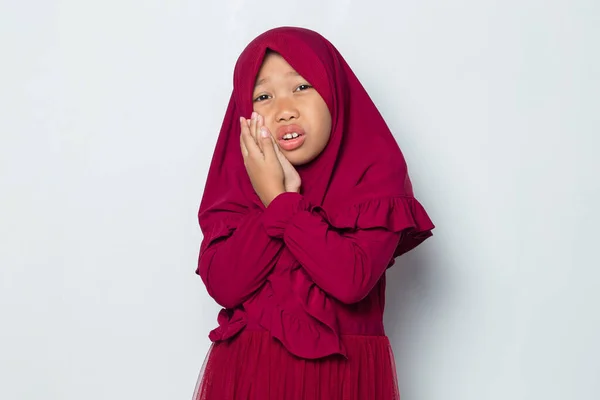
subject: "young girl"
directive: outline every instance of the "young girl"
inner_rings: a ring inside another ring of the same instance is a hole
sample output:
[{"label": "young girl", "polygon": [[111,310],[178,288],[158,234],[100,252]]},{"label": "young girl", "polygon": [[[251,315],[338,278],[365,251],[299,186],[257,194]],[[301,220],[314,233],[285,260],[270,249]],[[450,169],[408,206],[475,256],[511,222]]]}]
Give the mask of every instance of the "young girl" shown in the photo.
[{"label": "young girl", "polygon": [[195,391],[194,400],[250,400],[339,399],[374,400],[399,399],[393,356],[383,325],[386,269],[394,264],[394,259],[429,238],[434,227],[420,203],[414,197],[404,158],[389,129],[361,84],[334,46],[316,32],[299,28],[283,27],[268,31],[251,42],[240,56],[234,71],[234,88],[215,149],[199,211],[199,222],[203,235],[197,271],[210,294],[223,308],[218,317],[218,327],[209,333],[212,344]]}]

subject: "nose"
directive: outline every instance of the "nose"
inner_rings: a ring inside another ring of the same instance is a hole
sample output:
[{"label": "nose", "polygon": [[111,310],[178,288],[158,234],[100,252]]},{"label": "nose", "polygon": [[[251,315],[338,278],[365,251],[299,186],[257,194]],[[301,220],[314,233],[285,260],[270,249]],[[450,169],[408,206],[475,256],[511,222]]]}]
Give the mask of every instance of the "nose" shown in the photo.
[{"label": "nose", "polygon": [[278,98],[276,105],[276,111],[275,118],[277,122],[288,121],[292,119],[297,119],[299,116],[299,112],[294,102],[291,98]]}]

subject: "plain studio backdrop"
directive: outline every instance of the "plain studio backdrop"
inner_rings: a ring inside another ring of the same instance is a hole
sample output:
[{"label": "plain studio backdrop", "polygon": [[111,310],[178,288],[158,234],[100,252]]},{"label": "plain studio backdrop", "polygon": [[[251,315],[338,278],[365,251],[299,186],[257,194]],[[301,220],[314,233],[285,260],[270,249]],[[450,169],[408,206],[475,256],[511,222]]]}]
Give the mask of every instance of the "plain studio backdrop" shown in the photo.
[{"label": "plain studio backdrop", "polygon": [[338,47],[371,95],[393,131],[407,159],[416,194],[437,226],[434,237],[412,252],[401,257],[389,272],[386,324],[394,348],[402,400],[597,399],[600,388],[600,259],[598,255],[600,190],[599,141],[600,4],[596,0],[442,1],[194,1],[188,0],[2,1],[0,8],[0,398],[4,400],[189,399],[209,344],[207,337],[219,309],[194,273],[202,237],[197,222],[197,212],[212,153],[232,87],[232,73],[236,58],[250,40],[267,29],[287,24],[318,30]]}]

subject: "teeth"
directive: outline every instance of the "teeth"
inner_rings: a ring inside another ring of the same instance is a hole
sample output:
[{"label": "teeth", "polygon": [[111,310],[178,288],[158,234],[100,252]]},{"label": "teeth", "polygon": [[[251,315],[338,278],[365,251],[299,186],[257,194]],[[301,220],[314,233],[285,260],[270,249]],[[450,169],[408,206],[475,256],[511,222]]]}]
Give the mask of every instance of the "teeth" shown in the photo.
[{"label": "teeth", "polygon": [[283,139],[287,140],[291,139],[296,138],[300,135],[299,134],[295,132],[290,133],[286,134],[283,137]]}]

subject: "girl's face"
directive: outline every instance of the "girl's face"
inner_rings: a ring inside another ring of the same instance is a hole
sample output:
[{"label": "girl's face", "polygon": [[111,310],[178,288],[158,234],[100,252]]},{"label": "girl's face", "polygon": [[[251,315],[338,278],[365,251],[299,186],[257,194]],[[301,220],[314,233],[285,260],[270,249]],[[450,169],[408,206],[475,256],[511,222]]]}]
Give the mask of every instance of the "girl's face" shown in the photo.
[{"label": "girl's face", "polygon": [[266,56],[258,73],[253,95],[253,110],[264,117],[265,124],[277,141],[282,152],[289,161],[296,166],[308,163],[317,157],[323,150],[327,144],[331,131],[331,115],[325,102],[317,91],[285,61],[283,57],[277,53],[271,52]]}]

